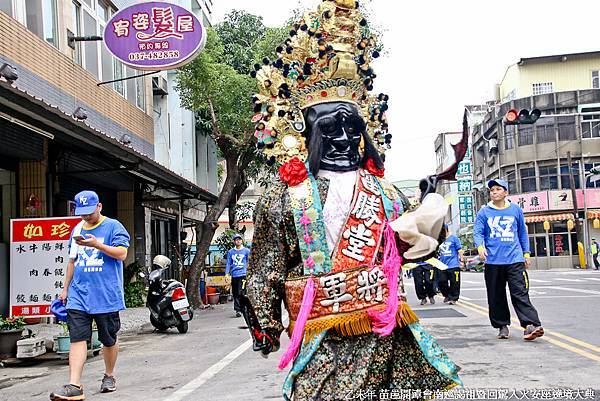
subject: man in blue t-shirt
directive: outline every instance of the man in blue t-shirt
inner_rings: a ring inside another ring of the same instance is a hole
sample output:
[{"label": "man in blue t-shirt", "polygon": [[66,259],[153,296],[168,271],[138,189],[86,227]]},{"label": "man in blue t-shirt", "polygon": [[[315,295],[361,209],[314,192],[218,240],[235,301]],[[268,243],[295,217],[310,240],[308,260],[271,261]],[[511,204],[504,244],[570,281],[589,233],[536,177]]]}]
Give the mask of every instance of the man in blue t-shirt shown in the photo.
[{"label": "man in blue t-shirt", "polygon": [[439,275],[438,284],[440,291],[444,297],[444,302],[453,305],[458,301],[460,294],[460,268],[463,264],[462,259],[462,245],[459,239],[455,235],[451,235],[447,225],[445,225],[446,235],[446,240],[438,247],[439,260],[447,266],[447,270],[440,270]]},{"label": "man in blue t-shirt", "polygon": [[96,193],[92,191],[82,191],[75,196],[76,207],[75,213],[83,219],[73,230],[69,244],[69,260],[63,290],[60,297],[66,304],[70,343],[69,365],[70,369],[70,382],[58,391],[49,395],[52,400],[84,400],[83,388],[80,380],[87,354],[87,342],[92,336],[92,322],[96,321],[99,341],[104,345],[103,352],[105,371],[100,388],[100,392],[111,392],[116,390],[116,382],[113,374],[118,352],[117,334],[120,328],[119,311],[125,309],[123,282],[123,262],[126,258],[130,237],[121,223],[101,215],[102,206]]},{"label": "man in blue t-shirt", "polygon": [[529,298],[529,281],[526,269],[530,265],[529,256],[529,241],[523,213],[519,207],[506,200],[508,193],[508,185],[506,181],[501,179],[489,180],[487,185],[490,190],[491,201],[478,212],[474,228],[474,242],[478,249],[481,260],[485,262],[485,280],[487,291],[489,311],[489,315],[492,326],[499,329],[498,338],[505,339],[509,337],[510,313],[506,296],[506,284],[508,283],[512,303],[521,325],[524,329],[524,340],[531,341],[544,334],[538,315]]},{"label": "man in blue t-shirt", "polygon": [[244,291],[246,276],[246,271],[248,263],[248,257],[250,253],[249,249],[243,246],[243,237],[239,234],[234,234],[232,238],[234,243],[234,248],[230,249],[227,254],[226,275],[231,277],[232,292],[234,300],[234,309],[236,313],[236,317],[240,317],[242,309],[241,308],[240,299]]}]

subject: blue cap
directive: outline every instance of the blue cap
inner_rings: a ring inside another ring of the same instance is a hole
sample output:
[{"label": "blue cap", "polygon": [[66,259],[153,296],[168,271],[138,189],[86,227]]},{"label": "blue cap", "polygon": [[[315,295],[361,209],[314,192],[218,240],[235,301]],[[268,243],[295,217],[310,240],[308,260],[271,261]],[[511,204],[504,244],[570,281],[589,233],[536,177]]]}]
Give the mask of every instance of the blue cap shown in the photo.
[{"label": "blue cap", "polygon": [[241,239],[243,239],[243,237],[239,234],[235,234],[232,236],[232,240]]},{"label": "blue cap", "polygon": [[59,321],[66,322],[67,320],[67,312],[66,308],[61,299],[57,298],[51,304],[50,310],[55,316]]},{"label": "blue cap", "polygon": [[499,179],[493,179],[488,181],[487,186],[487,187],[491,189],[494,185],[500,186],[504,188],[506,190],[508,190],[508,184],[505,180],[501,179],[497,178]]},{"label": "blue cap", "polygon": [[99,202],[99,198],[97,194],[93,191],[86,190],[79,193],[75,195],[74,200],[76,204],[75,215],[87,215],[93,213],[96,209]]}]

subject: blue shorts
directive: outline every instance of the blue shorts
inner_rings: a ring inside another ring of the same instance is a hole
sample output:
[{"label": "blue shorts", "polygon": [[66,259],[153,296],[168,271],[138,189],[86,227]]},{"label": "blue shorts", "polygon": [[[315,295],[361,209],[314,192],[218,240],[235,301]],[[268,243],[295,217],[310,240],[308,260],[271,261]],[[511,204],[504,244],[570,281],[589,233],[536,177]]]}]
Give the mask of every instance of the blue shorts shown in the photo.
[{"label": "blue shorts", "polygon": [[106,348],[115,345],[117,338],[117,334],[120,329],[120,320],[119,311],[99,314],[89,314],[83,311],[67,309],[67,324],[69,329],[70,339],[71,343],[90,340],[92,336],[92,321],[95,321],[98,331],[98,339]]}]

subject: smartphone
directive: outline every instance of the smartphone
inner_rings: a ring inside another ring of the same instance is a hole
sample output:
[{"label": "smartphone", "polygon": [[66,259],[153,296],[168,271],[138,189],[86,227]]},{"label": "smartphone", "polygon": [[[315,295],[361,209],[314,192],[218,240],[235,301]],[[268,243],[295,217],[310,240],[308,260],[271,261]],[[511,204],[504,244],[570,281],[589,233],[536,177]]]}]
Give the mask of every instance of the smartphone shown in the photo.
[{"label": "smartphone", "polygon": [[82,235],[77,235],[73,236],[73,239],[77,241],[77,240],[82,241],[80,240],[85,240],[86,238]]}]

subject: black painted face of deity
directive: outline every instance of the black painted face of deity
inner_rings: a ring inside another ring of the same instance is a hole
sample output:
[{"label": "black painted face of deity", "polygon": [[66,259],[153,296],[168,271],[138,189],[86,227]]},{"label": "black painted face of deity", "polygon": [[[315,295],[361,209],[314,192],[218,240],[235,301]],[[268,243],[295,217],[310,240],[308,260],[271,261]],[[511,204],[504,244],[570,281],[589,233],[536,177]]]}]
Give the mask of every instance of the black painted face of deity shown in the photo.
[{"label": "black painted face of deity", "polygon": [[312,106],[306,112],[305,117],[307,125],[307,133],[309,153],[309,164],[313,175],[317,174],[319,169],[341,172],[357,170],[362,164],[363,159],[358,151],[362,137],[367,140],[365,123],[356,105],[344,102],[333,102]]}]

